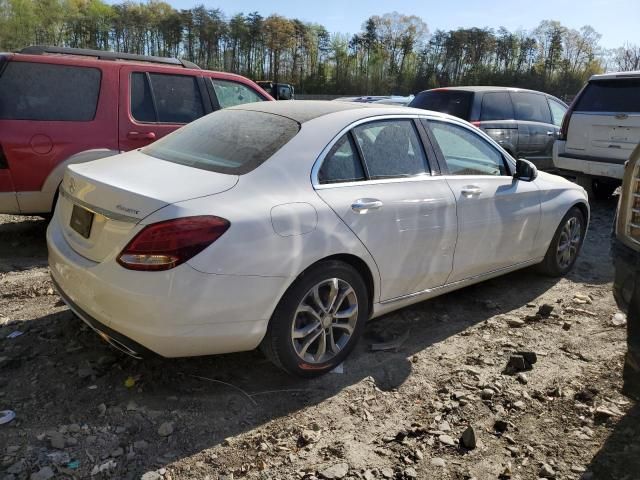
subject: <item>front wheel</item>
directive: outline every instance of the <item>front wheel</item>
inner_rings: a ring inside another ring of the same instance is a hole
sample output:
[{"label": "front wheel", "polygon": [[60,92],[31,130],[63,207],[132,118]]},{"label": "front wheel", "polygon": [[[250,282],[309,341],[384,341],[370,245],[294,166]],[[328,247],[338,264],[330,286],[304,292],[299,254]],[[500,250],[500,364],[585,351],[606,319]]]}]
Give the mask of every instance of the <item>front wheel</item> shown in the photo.
[{"label": "front wheel", "polygon": [[337,261],[325,261],[314,266],[300,276],[283,296],[272,317],[266,335],[261,344],[260,348],[271,361],[287,372],[304,377],[312,377],[327,373],[341,363],[353,349],[361,334],[369,314],[367,289],[362,278],[354,268],[347,264]]},{"label": "front wheel", "polygon": [[580,252],[586,231],[586,220],[584,215],[578,207],[572,207],[566,215],[562,219],[556,231],[543,261],[540,265],[540,270],[545,274],[556,277],[564,275],[570,271],[575,263]]}]

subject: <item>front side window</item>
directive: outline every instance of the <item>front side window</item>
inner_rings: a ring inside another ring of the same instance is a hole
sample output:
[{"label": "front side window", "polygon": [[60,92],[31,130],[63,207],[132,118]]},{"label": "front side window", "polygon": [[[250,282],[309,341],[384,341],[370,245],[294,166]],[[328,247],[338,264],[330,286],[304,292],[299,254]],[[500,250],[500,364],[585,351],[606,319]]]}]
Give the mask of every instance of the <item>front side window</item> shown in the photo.
[{"label": "front side window", "polygon": [[245,85],[237,82],[214,79],[211,79],[220,107],[224,108],[247,103],[263,101],[265,99],[256,92]]},{"label": "front side window", "polygon": [[188,123],[204,115],[203,101],[197,81],[197,77],[185,75],[164,74],[136,72],[131,75],[131,112],[134,119],[141,122],[154,122],[178,124]]},{"label": "front side window", "polygon": [[318,179],[321,184],[338,183],[360,181],[365,179],[365,175],[357,151],[349,134],[346,134],[336,142],[326,157],[318,173]]},{"label": "front side window", "polygon": [[487,142],[484,138],[464,127],[448,123],[432,121],[430,127],[443,156],[450,175],[490,175],[494,176],[509,175],[502,154]]},{"label": "front side window", "polygon": [[101,74],[100,69],[53,64],[22,62],[11,61],[7,63],[0,77],[0,119],[15,120],[60,121],[86,122],[94,119],[100,90]]},{"label": "front side window", "polygon": [[514,119],[514,114],[513,107],[509,93],[505,92],[497,92],[493,93],[485,93],[482,98],[481,121],[511,120]]},{"label": "front side window", "polygon": [[549,98],[548,100],[551,111],[553,124],[559,127],[561,126],[563,119],[567,109],[567,107],[560,103],[554,100]]},{"label": "front side window", "polygon": [[252,171],[268,159],[293,138],[298,132],[300,127],[298,123],[286,117],[267,113],[243,110],[220,110],[179,129],[141,150],[145,154],[171,162],[225,174],[241,175]]},{"label": "front side window", "polygon": [[376,121],[358,126],[352,130],[361,148],[370,178],[373,179],[403,177],[425,174],[428,170],[426,158],[422,145],[415,128],[413,121],[408,119],[392,120]]},{"label": "front side window", "polygon": [[537,122],[551,124],[551,115],[548,104],[544,95],[524,92],[516,92],[511,94],[513,101],[516,120]]}]

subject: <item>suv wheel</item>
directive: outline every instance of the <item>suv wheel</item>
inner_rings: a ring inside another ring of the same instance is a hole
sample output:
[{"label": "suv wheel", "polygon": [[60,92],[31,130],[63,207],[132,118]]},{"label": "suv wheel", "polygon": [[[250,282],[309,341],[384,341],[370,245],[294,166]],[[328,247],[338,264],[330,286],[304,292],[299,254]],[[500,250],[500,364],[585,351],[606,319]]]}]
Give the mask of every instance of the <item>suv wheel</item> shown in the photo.
[{"label": "suv wheel", "polygon": [[354,348],[362,332],[369,314],[367,289],[363,280],[357,271],[349,265],[338,261],[325,261],[314,266],[299,277],[284,295],[271,318],[267,333],[261,344],[260,348],[271,361],[287,372],[304,377],[312,377],[327,373],[341,363]]}]

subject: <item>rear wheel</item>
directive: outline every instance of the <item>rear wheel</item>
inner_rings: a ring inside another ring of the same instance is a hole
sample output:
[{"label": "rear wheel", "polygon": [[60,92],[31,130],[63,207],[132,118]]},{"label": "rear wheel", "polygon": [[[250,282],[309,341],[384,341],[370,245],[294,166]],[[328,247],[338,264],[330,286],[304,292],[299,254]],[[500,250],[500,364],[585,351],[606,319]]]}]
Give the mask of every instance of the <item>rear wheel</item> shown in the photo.
[{"label": "rear wheel", "polygon": [[581,210],[577,207],[572,207],[562,220],[556,231],[543,261],[540,265],[540,270],[544,273],[551,276],[562,276],[569,272],[575,263],[580,252],[586,231],[586,220]]},{"label": "rear wheel", "polygon": [[267,333],[260,346],[265,355],[278,366],[289,373],[305,377],[317,376],[332,370],[344,360],[355,346],[361,334],[369,314],[367,289],[363,280],[357,271],[349,265],[338,261],[326,261],[318,264],[302,274],[283,296],[271,319]]}]

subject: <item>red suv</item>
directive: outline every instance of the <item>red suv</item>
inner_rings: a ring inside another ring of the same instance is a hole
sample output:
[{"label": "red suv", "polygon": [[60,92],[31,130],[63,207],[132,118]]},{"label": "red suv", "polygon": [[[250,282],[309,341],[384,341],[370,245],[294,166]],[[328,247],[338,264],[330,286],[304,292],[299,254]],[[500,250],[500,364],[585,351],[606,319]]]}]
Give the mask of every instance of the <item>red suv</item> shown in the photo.
[{"label": "red suv", "polygon": [[267,93],[250,80],[238,75],[202,70],[196,64],[176,59],[68,48],[33,46],[16,53],[0,53],[0,213],[23,214],[45,214],[51,212],[64,170],[69,164],[89,161],[142,147],[187,123],[218,109],[249,102],[273,100]]}]

